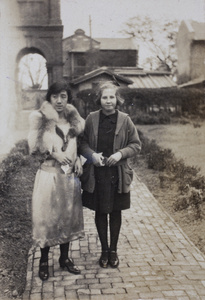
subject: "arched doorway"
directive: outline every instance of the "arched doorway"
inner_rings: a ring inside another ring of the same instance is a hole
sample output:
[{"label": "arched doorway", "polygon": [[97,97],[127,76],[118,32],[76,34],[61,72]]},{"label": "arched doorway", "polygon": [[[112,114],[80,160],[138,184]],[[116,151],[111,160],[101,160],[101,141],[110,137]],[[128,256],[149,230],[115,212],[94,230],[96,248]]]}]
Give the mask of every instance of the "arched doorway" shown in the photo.
[{"label": "arched doorway", "polygon": [[19,60],[18,67],[18,82],[21,86],[21,89],[34,89],[38,90],[47,89],[48,87],[48,77],[46,64],[47,62],[45,58],[42,54],[35,52],[31,52],[27,54],[26,54]]},{"label": "arched doorway", "polygon": [[37,48],[32,47],[30,48],[25,48],[21,50],[17,56],[16,63],[16,74],[15,74],[17,85],[17,95],[19,95],[18,100],[20,110],[27,110],[38,109],[44,100],[46,91],[48,87],[48,82],[47,61],[45,55]]},{"label": "arched doorway", "polygon": [[[0,138],[0,149],[6,148],[2,151],[6,153],[10,147],[22,136],[27,136],[26,130],[28,130],[28,116],[31,110],[38,108],[44,96],[30,99],[19,93],[22,89],[18,81],[19,64],[21,59],[28,54],[40,54],[46,61],[48,80],[49,85],[53,82],[61,78],[63,74],[62,44],[63,32],[63,28],[60,13],[60,0],[40,0],[36,1],[28,0],[16,0],[10,1],[4,0],[0,0],[0,8],[1,12],[0,17],[0,32],[1,36],[0,55],[0,73],[1,77],[0,84],[0,95],[2,100],[0,104],[0,123],[1,127]],[[39,90],[38,93],[43,93],[44,90]]]}]

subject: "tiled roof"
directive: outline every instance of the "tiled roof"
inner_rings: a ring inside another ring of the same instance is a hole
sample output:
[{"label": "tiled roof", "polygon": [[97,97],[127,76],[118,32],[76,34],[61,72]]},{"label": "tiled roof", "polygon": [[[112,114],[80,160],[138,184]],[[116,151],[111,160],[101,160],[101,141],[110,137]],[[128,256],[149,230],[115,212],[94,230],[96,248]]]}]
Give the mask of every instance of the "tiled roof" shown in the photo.
[{"label": "tiled roof", "polygon": [[171,75],[171,73],[166,71],[148,71],[141,69],[143,68],[131,67],[122,67],[120,68],[115,68],[111,69],[115,72],[115,74],[121,75],[130,79],[133,81],[133,84],[129,85],[130,88],[159,88],[176,87],[177,85],[172,79],[170,75]]},{"label": "tiled roof", "polygon": [[163,75],[156,75],[148,74],[145,76],[131,76],[127,77],[130,78],[133,82],[134,83],[128,86],[131,88],[162,88],[175,87],[178,85],[169,77],[171,76]]},{"label": "tiled roof", "polygon": [[106,68],[102,67],[102,68],[97,69],[85,74],[85,75],[79,77],[73,80],[72,83],[74,85],[76,85],[82,82],[84,82],[95,77],[100,75],[104,73],[105,73],[118,80],[124,81],[125,83],[130,84],[133,82],[132,79],[130,79],[126,77],[116,74],[115,73],[111,71]]},{"label": "tiled roof", "polygon": [[[136,50],[137,48],[132,38],[92,38],[93,48],[98,48],[102,50]],[[90,37],[84,34],[86,33],[81,29],[77,29],[74,34],[68,37],[63,39],[63,43],[67,50],[69,50],[75,52],[88,50],[87,46],[85,43],[88,39],[90,42]]]},{"label": "tiled roof", "polygon": [[[105,68],[107,67],[104,67],[97,69],[90,72],[84,75],[73,80],[72,84],[75,85],[93,78],[102,74],[105,73],[111,76],[116,78],[116,80],[120,80],[126,82],[130,88],[161,88],[176,87],[177,85],[172,79],[170,76],[170,73],[166,72],[156,71],[143,71],[145,70],[135,68],[136,69],[135,74],[124,74]],[[121,70],[121,73],[123,68],[118,68],[118,71]],[[133,73],[134,72],[134,68],[131,68]]]},{"label": "tiled roof", "polygon": [[96,41],[100,42],[100,49],[103,50],[136,50],[136,46],[134,44],[132,39],[130,38],[95,38]]}]

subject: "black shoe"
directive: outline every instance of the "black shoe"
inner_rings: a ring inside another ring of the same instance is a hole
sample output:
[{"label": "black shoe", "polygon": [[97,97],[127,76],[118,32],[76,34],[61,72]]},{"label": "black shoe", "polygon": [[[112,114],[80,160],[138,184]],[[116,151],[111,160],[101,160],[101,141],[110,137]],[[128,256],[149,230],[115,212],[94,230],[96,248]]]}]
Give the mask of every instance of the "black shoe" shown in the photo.
[{"label": "black shoe", "polygon": [[48,280],[49,276],[48,267],[48,262],[43,262],[39,264],[39,276],[42,281]]},{"label": "black shoe", "polygon": [[109,254],[109,263],[112,268],[117,268],[119,264],[119,259],[116,251],[110,251]]},{"label": "black shoe", "polygon": [[105,268],[109,267],[108,266],[108,253],[110,252],[106,251],[102,251],[101,256],[99,260],[99,263],[100,267]]},{"label": "black shoe", "polygon": [[61,261],[63,260],[59,259],[59,263],[61,268],[67,268],[68,272],[72,273],[76,275],[80,274],[81,272],[74,264],[71,260],[72,259],[66,258],[68,259]]}]

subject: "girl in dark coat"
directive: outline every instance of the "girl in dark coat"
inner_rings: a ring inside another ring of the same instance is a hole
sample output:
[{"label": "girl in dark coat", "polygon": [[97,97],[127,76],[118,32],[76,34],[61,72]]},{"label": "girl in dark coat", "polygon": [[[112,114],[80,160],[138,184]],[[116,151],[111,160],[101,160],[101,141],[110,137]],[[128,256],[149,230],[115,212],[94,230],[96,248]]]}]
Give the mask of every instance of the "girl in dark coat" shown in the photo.
[{"label": "girl in dark coat", "polygon": [[[117,104],[123,103],[119,95],[117,87],[111,83],[104,83],[100,89],[97,102],[101,107],[100,111],[93,112],[88,115],[85,126],[84,137],[80,147],[80,152],[87,160],[84,166],[84,170],[81,179],[83,193],[82,195],[83,205],[88,208],[95,210],[95,222],[101,244],[102,252],[99,261],[100,266],[105,268],[109,265],[115,269],[119,264],[119,260],[117,254],[117,246],[121,225],[121,210],[130,208],[130,186],[133,176],[133,172],[128,163],[127,159],[133,156],[141,150],[141,143],[135,126],[128,115],[116,109]],[[109,216],[110,238],[110,243],[108,243],[108,214]]]}]

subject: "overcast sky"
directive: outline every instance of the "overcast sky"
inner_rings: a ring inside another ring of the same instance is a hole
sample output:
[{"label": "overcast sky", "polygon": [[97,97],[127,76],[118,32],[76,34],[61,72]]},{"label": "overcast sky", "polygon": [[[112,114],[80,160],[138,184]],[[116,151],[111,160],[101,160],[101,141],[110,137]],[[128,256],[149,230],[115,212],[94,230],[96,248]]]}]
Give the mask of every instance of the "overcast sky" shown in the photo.
[{"label": "overcast sky", "polygon": [[84,30],[87,35],[89,35],[89,15],[91,16],[92,22],[92,37],[120,37],[123,35],[119,32],[123,29],[123,24],[130,18],[139,15],[146,15],[151,16],[156,19],[160,19],[164,18],[169,19],[180,19],[178,20],[187,19],[197,20],[200,22],[205,22],[205,0],[61,0],[61,16],[64,27],[64,37],[72,35],[76,29],[80,28]]}]

